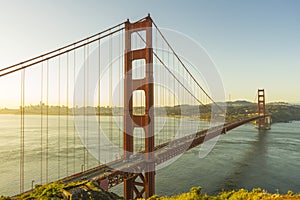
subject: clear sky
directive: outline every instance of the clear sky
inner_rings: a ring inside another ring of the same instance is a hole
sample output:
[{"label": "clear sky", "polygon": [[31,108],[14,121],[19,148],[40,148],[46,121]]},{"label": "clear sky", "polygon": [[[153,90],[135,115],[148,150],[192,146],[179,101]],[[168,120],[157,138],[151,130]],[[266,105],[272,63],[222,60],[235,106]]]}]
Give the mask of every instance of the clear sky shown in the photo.
[{"label": "clear sky", "polygon": [[128,18],[133,21],[141,18],[150,13],[155,22],[161,27],[179,31],[193,38],[205,48],[216,64],[223,80],[227,98],[231,97],[231,100],[244,99],[254,101],[257,88],[266,88],[267,101],[287,101],[293,103],[300,102],[300,21],[300,1],[294,0],[263,0],[243,1],[237,0],[219,1],[215,0],[203,1],[198,0],[182,1],[167,0],[161,1],[156,0],[152,1],[133,0],[127,1],[113,1],[91,0],[87,1],[61,0],[42,1],[38,0],[17,0],[7,1],[2,0],[0,4],[0,69],[7,66],[57,48],[98,32],[118,23],[124,21]]}]

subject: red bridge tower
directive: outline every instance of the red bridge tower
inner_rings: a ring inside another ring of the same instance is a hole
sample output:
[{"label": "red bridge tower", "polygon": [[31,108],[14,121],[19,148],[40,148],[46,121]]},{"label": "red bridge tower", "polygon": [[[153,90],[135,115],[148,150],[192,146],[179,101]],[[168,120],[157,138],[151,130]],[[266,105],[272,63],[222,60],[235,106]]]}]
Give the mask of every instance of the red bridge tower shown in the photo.
[{"label": "red bridge tower", "polygon": [[[130,23],[129,20],[125,23],[125,52],[124,63],[125,67],[124,88],[124,132],[123,137],[124,147],[124,156],[126,159],[130,158],[130,155],[134,153],[134,130],[141,127],[144,131],[145,145],[144,153],[145,151],[145,165],[142,173],[138,174],[135,178],[124,179],[124,197],[126,200],[140,198],[144,197],[147,199],[155,194],[155,166],[153,153],[154,147],[154,113],[153,109],[149,109],[154,105],[153,88],[153,60],[152,37],[152,20],[149,15],[144,19],[134,23]],[[138,115],[133,112],[133,95],[136,90],[140,90],[144,92],[145,106],[144,114]],[[132,65],[133,61],[141,59],[145,59],[145,77],[138,79],[133,78]],[[136,49],[132,50],[131,45],[133,33],[137,33],[143,31],[145,32],[145,47],[141,49]]]},{"label": "red bridge tower", "polygon": [[270,129],[271,120],[270,115],[268,115],[266,114],[265,97],[265,93],[264,89],[258,89],[258,115],[261,116],[265,116],[263,117],[258,119],[257,122],[257,128],[261,130],[266,130]]}]

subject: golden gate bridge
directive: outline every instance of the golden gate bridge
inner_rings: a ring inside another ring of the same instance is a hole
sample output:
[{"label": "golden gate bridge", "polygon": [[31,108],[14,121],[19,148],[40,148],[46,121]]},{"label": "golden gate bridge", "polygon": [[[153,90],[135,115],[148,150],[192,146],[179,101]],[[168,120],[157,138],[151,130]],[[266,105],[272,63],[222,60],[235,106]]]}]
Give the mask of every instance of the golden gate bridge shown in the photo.
[{"label": "golden gate bridge", "polygon": [[[147,198],[155,194],[155,171],[160,165],[209,140],[251,121],[257,121],[258,129],[268,129],[270,125],[270,117],[265,110],[265,90],[258,90],[258,112],[236,121],[224,121],[226,112],[225,102],[216,102],[194,71],[195,67],[180,56],[171,45],[163,33],[149,15],[135,22],[126,21],[89,37],[33,58],[0,70],[0,81],[13,80],[17,85],[6,85],[18,100],[19,108],[10,111],[19,116],[14,129],[10,131],[18,133],[19,140],[17,149],[19,170],[13,174],[12,182],[16,183],[11,187],[19,187],[20,193],[30,190],[33,183],[42,185],[55,181],[70,182],[82,180],[91,180],[97,183],[102,189],[107,190],[119,184],[124,183],[124,199]],[[33,163],[29,164],[33,155],[36,159]]]}]

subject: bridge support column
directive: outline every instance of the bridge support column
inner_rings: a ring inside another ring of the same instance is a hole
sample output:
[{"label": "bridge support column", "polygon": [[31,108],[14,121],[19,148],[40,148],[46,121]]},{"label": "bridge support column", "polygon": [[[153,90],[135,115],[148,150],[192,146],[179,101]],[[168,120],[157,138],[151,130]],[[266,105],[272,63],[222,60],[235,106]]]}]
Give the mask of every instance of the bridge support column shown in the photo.
[{"label": "bridge support column", "polygon": [[[125,67],[124,86],[124,131],[123,135],[124,149],[124,158],[129,160],[130,155],[134,153],[134,128],[143,128],[145,135],[145,163],[144,172],[133,178],[124,180],[124,197],[126,200],[144,197],[149,198],[155,194],[155,167],[153,151],[154,149],[154,111],[152,108],[154,103],[153,90],[153,61],[152,38],[152,20],[149,16],[142,20],[134,23],[130,23],[129,20],[125,23],[125,52],[124,63]],[[133,113],[133,93],[137,90],[142,90],[145,95],[145,110],[143,115],[138,115]],[[132,33],[136,33],[144,30],[146,36],[145,38],[146,44],[145,48],[132,50],[131,45],[132,40],[131,39]],[[133,79],[132,66],[133,60],[138,60],[143,58],[145,61],[145,77],[138,79]]]}]

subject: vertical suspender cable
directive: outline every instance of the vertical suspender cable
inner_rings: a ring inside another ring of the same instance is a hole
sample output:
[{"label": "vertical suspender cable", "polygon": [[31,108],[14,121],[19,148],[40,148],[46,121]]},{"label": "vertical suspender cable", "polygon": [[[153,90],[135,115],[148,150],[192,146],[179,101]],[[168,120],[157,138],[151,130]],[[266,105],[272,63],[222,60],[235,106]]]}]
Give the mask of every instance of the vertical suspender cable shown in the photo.
[{"label": "vertical suspender cable", "polygon": [[[141,130],[140,128],[140,141],[138,146],[136,147],[138,148],[137,151],[141,151],[143,149],[141,149],[143,145],[143,141],[145,137],[143,134],[144,133],[142,128]],[[143,108],[145,111],[146,107],[146,104],[143,105],[142,102],[143,104],[143,94],[145,93],[141,92],[140,93],[140,108],[142,113]],[[143,75],[142,73],[143,69],[142,64],[143,66],[143,62],[142,59],[139,63],[141,64],[139,64],[140,70],[139,69],[140,73],[139,77],[141,78]],[[144,97],[145,99],[145,103],[146,101],[146,97]]]},{"label": "vertical suspender cable", "polygon": [[[178,109],[176,113],[176,115],[181,113],[180,106],[181,101],[180,98],[179,84],[174,77],[174,83],[176,88],[175,88],[177,95],[177,102],[178,108],[176,109]],[[180,138],[180,123],[181,119],[176,117],[176,129],[175,133],[177,132]],[[177,61],[176,64],[176,70],[177,74],[179,74],[179,70],[178,61],[176,60]]]},{"label": "vertical suspender cable", "polygon": [[[135,78],[136,80],[138,76],[139,78],[139,69],[140,65],[139,65],[140,63],[138,59],[137,61],[135,61],[134,71],[133,69],[132,73],[134,73],[136,77]],[[140,91],[136,91],[135,100],[135,104],[136,114],[140,114],[139,111],[140,113],[138,105],[139,104],[138,99],[138,95],[140,95]],[[137,143],[139,143],[138,136],[134,136],[134,153],[138,152],[137,151],[137,148],[139,144]],[[135,34],[135,47],[137,50],[139,46],[138,45],[138,34]],[[136,135],[137,133],[138,135],[141,130],[140,129],[136,129],[137,131]],[[136,89],[135,87],[134,89]]]},{"label": "vertical suspender cable", "polygon": [[59,55],[58,62],[59,60],[58,67],[58,167],[57,165],[58,169],[58,178],[60,178],[60,164],[61,158],[60,159],[61,150],[60,148],[61,144],[61,140],[60,142],[61,136],[61,113],[60,96],[60,91],[61,79],[60,81],[61,77],[61,62],[60,57]]},{"label": "vertical suspender cable", "polygon": [[[137,70],[139,79],[142,78],[142,74],[143,66],[142,68],[143,62],[142,60],[139,60],[138,63],[139,70],[138,71]],[[141,128],[140,130],[140,134],[139,136],[140,140],[138,145],[137,146],[137,150],[138,152],[140,147],[143,143],[143,138],[144,138],[143,134],[143,130]],[[140,103],[139,101],[140,107],[142,113],[143,109],[146,109],[146,107],[143,108],[142,106],[147,106],[142,104],[143,93],[142,91],[139,93],[140,97]],[[140,38],[139,43],[139,47],[142,47],[142,41]]]},{"label": "vertical suspender cable", "polygon": [[[197,90],[196,85],[194,82],[194,88],[195,96],[199,99]],[[194,104],[196,109],[197,107],[198,111],[199,111],[198,104],[196,100],[194,98]],[[198,124],[197,127],[196,131],[197,133],[200,129],[199,130],[200,126],[200,123],[196,123]],[[198,119],[196,120],[200,120],[201,116],[200,115],[200,111],[197,116]]]},{"label": "vertical suspender cable", "polygon": [[[188,114],[189,116],[188,116],[189,118],[187,126],[188,124],[188,126],[186,130],[188,131],[188,135],[192,134],[189,132],[191,131],[189,131],[192,126],[192,120],[190,120],[191,116],[190,117],[190,113]],[[190,106],[193,106],[192,103],[193,98],[190,94],[188,97],[188,103],[189,101],[188,105]],[[191,80],[191,78],[188,74],[187,76],[188,80],[187,84],[190,85],[192,85]],[[193,86],[189,86],[191,87]]]},{"label": "vertical suspender cable", "polygon": [[47,75],[46,88],[46,107],[47,105],[46,110],[46,183],[48,183],[49,172],[48,169],[49,153],[48,155],[49,147],[49,143],[48,145],[49,139],[49,108],[49,60],[47,60],[47,72],[46,77]]},{"label": "vertical suspender cable", "polygon": [[41,84],[40,82],[41,88],[41,92],[40,109],[40,184],[44,183],[43,182],[43,111],[44,107],[43,98],[43,85],[44,69],[43,71],[44,66],[42,62],[41,69]]},{"label": "vertical suspender cable", "polygon": [[22,137],[23,143],[23,147],[22,152],[23,156],[22,161],[23,159],[23,191],[24,189],[24,178],[25,174],[24,170],[25,166],[25,157],[24,159],[25,155],[25,69],[23,72],[24,76],[23,74],[23,82],[24,80],[23,87],[23,107],[22,105],[23,109],[23,121],[22,119],[23,125],[23,139]]},{"label": "vertical suspender cable", "polygon": [[69,171],[69,53],[67,53],[67,59],[66,74],[67,78],[66,76],[66,173],[68,177]]},{"label": "vertical suspender cable", "polygon": [[[174,129],[176,129],[175,126],[175,120],[177,119],[175,115],[176,115],[176,111],[175,108],[176,110],[175,106],[176,102],[175,87],[175,79],[172,80],[174,80],[173,83],[173,139],[175,139],[176,130]],[[173,59],[173,63],[172,64],[175,74],[177,73],[176,69],[175,68],[175,58],[173,54],[172,55]]]},{"label": "vertical suspender cable", "polygon": [[[154,115],[156,114],[155,110],[159,108],[158,105],[158,84],[154,84],[153,89],[154,87]],[[159,73],[159,69],[156,62],[154,61],[156,61],[156,57],[154,57],[153,62],[154,62],[153,67],[153,72],[154,76]],[[158,54],[159,49],[158,48],[157,37],[158,39],[157,34],[157,29],[155,29],[155,49]],[[159,140],[157,142],[157,139],[159,139],[159,138],[159,134],[158,137],[155,137],[155,144],[159,144]],[[154,116],[154,119],[156,119],[156,116]],[[155,126],[157,123],[154,122]],[[154,130],[155,132],[155,127]],[[158,111],[157,113],[159,113]]]},{"label": "vertical suspender cable", "polygon": [[[189,104],[187,105],[192,106],[193,106],[192,103],[193,98],[190,94],[188,97],[189,97]],[[192,125],[192,120],[189,120],[187,125],[188,125],[187,131],[188,129],[189,131],[189,129]],[[192,84],[190,78],[190,76],[188,76],[188,84],[191,85]],[[190,130],[188,134],[191,134]],[[190,118],[191,118],[191,116],[187,116]]]},{"label": "vertical suspender cable", "polygon": [[[168,73],[166,70],[165,77],[165,96],[166,100],[165,98],[166,106],[165,104],[167,111],[166,128],[166,139],[168,143],[169,140],[169,110],[170,112],[169,107],[169,96],[168,91],[169,87],[168,89],[169,84],[168,80],[169,78]],[[168,68],[169,68],[170,64],[169,59],[169,48],[166,53],[167,53],[167,64]],[[172,70],[172,69],[168,69],[170,70]]]},{"label": "vertical suspender cable", "polygon": [[[132,62],[133,58],[133,54],[131,54],[131,61],[130,59],[131,65],[131,83],[129,84],[133,85],[133,73],[134,65],[132,64],[136,64]],[[132,99],[132,114],[136,113],[135,112],[134,105],[135,107],[134,102],[135,104],[134,99],[135,97],[133,95],[133,91],[134,93],[133,89],[132,91],[133,87],[130,92],[132,92],[131,101]],[[131,36],[134,34],[129,34],[131,38],[131,42],[129,51],[132,51],[133,47],[134,48],[132,44],[133,44],[134,38]],[[135,138],[134,136],[132,140],[133,144],[133,150],[132,154],[134,152]],[[134,134],[134,133],[135,132],[131,133]],[[133,130],[134,132],[134,129]]]},{"label": "vertical suspender cable", "polygon": [[[89,44],[87,44],[86,64],[86,77],[87,75],[86,82],[86,105],[87,109],[86,114],[87,114],[86,119],[86,166],[88,170],[89,168],[89,155],[88,151],[89,147]],[[88,39],[87,42],[89,41]]]},{"label": "vertical suspender cable", "polygon": [[[123,30],[122,32],[121,43],[122,41],[121,46],[121,51],[122,57],[120,58],[122,58],[120,62],[122,67],[121,70],[121,80],[124,80],[125,72],[124,74],[125,70],[124,62],[125,52],[125,45],[124,47],[125,41],[125,31]],[[122,140],[123,136],[122,134],[123,134],[122,130],[120,130],[120,150],[121,154],[120,156],[124,154],[123,149],[123,144]],[[120,108],[121,106],[122,108],[124,104],[123,100],[124,101],[123,97],[124,93],[124,89],[123,91],[124,85],[121,89],[120,87],[121,93],[122,94],[123,94],[120,100],[121,102]],[[124,114],[124,109],[121,109],[121,116],[125,115]],[[120,121],[123,120],[123,117],[120,117]],[[120,126],[123,127],[123,124]]]},{"label": "vertical suspender cable", "polygon": [[[109,39],[109,105],[111,110],[110,112],[111,114],[109,116],[109,139],[111,143],[113,142],[112,139],[112,108],[113,110],[112,103],[112,37],[110,34]],[[109,146],[109,161],[111,157],[111,146]]]},{"label": "vertical suspender cable", "polygon": [[[190,122],[189,117],[190,117],[188,112],[186,114],[187,116],[186,117],[187,119],[185,124],[186,126],[186,130],[185,128],[186,132],[186,135],[188,135],[191,133],[188,131]],[[190,96],[187,92],[186,101],[187,103],[185,104],[189,105],[190,103]],[[186,80],[185,78],[186,82],[186,85],[190,86],[189,85],[189,77],[187,73],[186,76]],[[190,90],[189,88],[188,90]]]},{"label": "vertical suspender cable", "polygon": [[[143,60],[140,60],[140,65],[139,63],[140,71],[139,69],[140,73],[140,76],[139,74],[140,79],[145,78],[147,68],[146,67],[146,60],[144,63]],[[140,129],[141,133],[140,131],[140,141],[139,148],[138,146],[139,151],[143,150],[143,149],[145,145],[145,139],[146,137],[144,132],[143,129]],[[145,110],[146,110],[146,97],[143,92],[141,93],[140,94],[140,104],[142,108],[140,109]],[[139,40],[140,42],[139,46],[142,47],[143,43],[143,40],[141,39]],[[145,71],[145,73],[143,73],[143,68]],[[144,100],[144,105],[143,102],[143,98]],[[145,47],[146,48],[147,48],[146,44]],[[149,82],[148,84],[150,84]],[[146,38],[146,35],[145,36]]]},{"label": "vertical suspender cable", "polygon": [[[73,126],[73,173],[77,172],[76,171],[76,132],[75,121],[76,113],[75,109],[76,109],[75,95],[76,76],[76,50],[74,50],[74,60],[73,62],[74,66],[72,67],[74,67],[73,71],[74,69],[73,80],[73,93],[74,91],[73,98],[73,114],[74,116],[73,121],[74,119]],[[75,45],[74,46],[75,48]]]},{"label": "vertical suspender cable", "polygon": [[20,192],[23,192],[24,190],[24,115],[25,107],[24,109],[25,93],[25,70],[22,70],[21,73],[21,103],[20,110],[21,116],[20,123],[21,121],[20,128],[21,126],[20,137]]},{"label": "vertical suspender cable", "polygon": [[[166,82],[165,84],[166,80],[165,77],[166,75],[165,70],[163,67],[162,80],[163,78],[162,94],[162,101],[164,109],[166,109],[165,96],[165,88]],[[167,124],[167,109],[166,112],[166,117],[165,122],[166,122],[163,127],[163,143],[166,142],[166,127],[165,127]],[[162,57],[163,62],[165,58],[165,52],[163,42],[162,45],[162,52],[163,50],[162,54],[163,52]]]},{"label": "vertical suspender cable", "polygon": [[[138,104],[137,100],[138,92],[134,91],[133,90],[133,94],[131,95],[136,94],[132,97],[134,98],[133,101],[133,112],[135,115],[138,114],[138,109],[137,104]],[[131,60],[132,64],[132,70],[131,68],[132,77],[132,82],[135,79],[138,74],[137,73],[137,69],[138,63],[136,62],[132,62]],[[133,153],[135,153],[136,149],[137,137],[134,135],[133,140]],[[133,38],[135,46],[131,49],[136,49],[138,45],[137,42],[137,34],[134,34],[135,38],[134,36],[134,40]],[[138,129],[133,129],[133,135],[134,133],[135,134],[135,130],[137,130]],[[135,89],[137,88],[132,88]]]},{"label": "vertical suspender cable", "polygon": [[101,71],[101,59],[100,54],[101,56],[101,49],[100,51],[101,45],[101,41],[99,38],[98,43],[98,114],[98,124],[97,122],[98,128],[98,162],[99,166],[101,163],[101,159],[100,155],[101,151],[101,141],[100,137],[101,133],[101,119],[100,98],[101,97],[100,95],[101,89],[100,91]]},{"label": "vertical suspender cable", "polygon": [[[118,65],[119,73],[119,78],[120,76],[121,80],[123,80],[122,73],[122,63],[121,65],[122,51],[121,47],[122,45],[122,41],[121,39],[122,33],[119,33],[119,46],[118,50],[119,50],[118,54],[119,58],[119,67]],[[118,132],[118,143],[119,153],[118,157],[119,157],[121,153],[120,149],[121,151],[121,147],[120,145],[121,143],[120,139],[121,141],[120,135],[121,137],[121,130],[119,127]],[[118,106],[120,110],[121,107],[121,88],[119,84],[119,104]],[[120,126],[120,123],[119,124]]]},{"label": "vertical suspender cable", "polygon": [[84,120],[83,118],[84,122],[83,125],[84,133],[83,142],[84,140],[83,145],[84,145],[83,148],[83,154],[84,152],[83,159],[83,169],[85,172],[86,158],[86,146],[85,148],[86,142],[86,65],[85,61],[86,57],[86,46],[84,46],[84,57],[83,61],[84,69],[84,96],[83,94],[84,101],[83,105],[84,111]]},{"label": "vertical suspender cable", "polygon": [[[182,90],[182,95],[181,93],[182,96],[183,106],[186,104],[185,99],[186,101],[185,95],[186,97],[185,92],[185,91],[183,87],[184,86],[181,86]],[[185,125],[185,118],[183,121],[182,127],[183,126],[182,134],[185,135],[185,128],[186,130]],[[181,66],[182,72],[181,73],[183,77],[183,81],[187,80],[185,78],[184,70]],[[183,115],[186,113],[182,113]],[[184,115],[183,117],[185,117]]]}]

